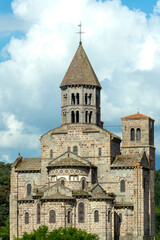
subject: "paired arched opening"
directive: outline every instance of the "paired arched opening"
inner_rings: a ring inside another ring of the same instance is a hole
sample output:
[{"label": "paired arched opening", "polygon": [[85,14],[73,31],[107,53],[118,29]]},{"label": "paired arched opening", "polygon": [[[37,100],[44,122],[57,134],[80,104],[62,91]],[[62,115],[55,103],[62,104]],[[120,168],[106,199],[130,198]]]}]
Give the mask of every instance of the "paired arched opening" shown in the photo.
[{"label": "paired arched opening", "polygon": [[89,94],[85,93],[85,105],[91,105],[91,102],[92,94]]},{"label": "paired arched opening", "polygon": [[79,111],[71,111],[71,123],[79,123]]},{"label": "paired arched opening", "polygon": [[130,139],[131,141],[135,141],[135,136],[136,138],[136,141],[141,141],[141,129],[139,128],[136,129],[136,137],[135,135],[135,129],[133,128],[131,128],[130,133]]},{"label": "paired arched opening", "polygon": [[88,123],[92,123],[92,111],[88,112],[90,111],[85,111],[85,122]]},{"label": "paired arched opening", "polygon": [[71,105],[79,105],[79,93],[74,94],[73,92],[71,95]]}]

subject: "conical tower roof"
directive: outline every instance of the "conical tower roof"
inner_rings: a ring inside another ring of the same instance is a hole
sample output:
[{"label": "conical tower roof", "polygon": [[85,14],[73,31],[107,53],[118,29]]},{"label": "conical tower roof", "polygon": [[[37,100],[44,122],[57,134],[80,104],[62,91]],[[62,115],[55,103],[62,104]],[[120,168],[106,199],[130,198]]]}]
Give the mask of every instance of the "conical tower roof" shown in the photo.
[{"label": "conical tower roof", "polygon": [[82,85],[95,86],[101,88],[101,86],[95,73],[84,50],[81,43],[80,43],[78,48],[70,65],[68,69],[60,86],[61,88],[65,86],[78,85]]}]

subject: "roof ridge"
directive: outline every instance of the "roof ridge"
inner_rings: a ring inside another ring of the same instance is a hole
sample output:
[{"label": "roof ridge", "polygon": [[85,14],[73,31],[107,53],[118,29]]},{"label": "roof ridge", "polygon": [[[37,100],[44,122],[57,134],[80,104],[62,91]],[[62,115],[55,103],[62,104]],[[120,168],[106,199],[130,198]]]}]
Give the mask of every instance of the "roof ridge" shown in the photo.
[{"label": "roof ridge", "polygon": [[125,117],[120,118],[123,119],[131,119],[134,118],[132,119],[136,118],[138,119],[139,118],[150,118],[150,117],[141,113],[134,113],[136,114],[132,114]]}]

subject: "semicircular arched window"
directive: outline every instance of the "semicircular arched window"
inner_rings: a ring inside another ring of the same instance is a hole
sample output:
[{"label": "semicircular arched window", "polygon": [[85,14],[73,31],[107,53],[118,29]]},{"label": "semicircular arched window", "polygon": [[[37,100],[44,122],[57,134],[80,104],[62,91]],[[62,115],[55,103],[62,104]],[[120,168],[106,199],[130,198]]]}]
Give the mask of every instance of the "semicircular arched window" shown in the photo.
[{"label": "semicircular arched window", "polygon": [[120,182],[120,192],[125,192],[125,182],[126,181],[122,180]]},{"label": "semicircular arched window", "polygon": [[29,224],[29,213],[27,211],[25,214],[25,224]]},{"label": "semicircular arched window", "polygon": [[84,204],[85,203],[81,202],[78,204],[78,222],[80,223],[84,223],[85,215]]},{"label": "semicircular arched window", "polygon": [[140,141],[141,139],[141,129],[139,128],[137,128],[136,133],[136,141]]},{"label": "semicircular arched window", "polygon": [[27,196],[30,196],[31,194],[31,184],[27,184]]},{"label": "semicircular arched window", "polygon": [[40,224],[40,217],[41,219],[40,212],[40,204],[38,202],[37,207],[37,224]]},{"label": "semicircular arched window", "polygon": [[73,148],[73,153],[77,155],[78,155],[78,148],[79,147],[75,146]]},{"label": "semicircular arched window", "polygon": [[51,210],[49,213],[49,223],[55,223],[56,221],[56,214],[54,210]]},{"label": "semicircular arched window", "polygon": [[68,211],[67,214],[67,223],[71,223],[71,211]]},{"label": "semicircular arched window", "polygon": [[98,210],[95,210],[94,213],[94,222],[99,222],[99,214]]},{"label": "semicircular arched window", "polygon": [[84,190],[86,186],[86,181],[83,177],[82,182],[82,190]]},{"label": "semicircular arched window", "polygon": [[108,223],[111,223],[111,211],[109,209],[108,214]]},{"label": "semicircular arched window", "polygon": [[130,139],[131,141],[135,141],[135,129],[133,127],[130,132]]},{"label": "semicircular arched window", "polygon": [[62,178],[61,183],[63,185],[65,185],[65,182]]}]

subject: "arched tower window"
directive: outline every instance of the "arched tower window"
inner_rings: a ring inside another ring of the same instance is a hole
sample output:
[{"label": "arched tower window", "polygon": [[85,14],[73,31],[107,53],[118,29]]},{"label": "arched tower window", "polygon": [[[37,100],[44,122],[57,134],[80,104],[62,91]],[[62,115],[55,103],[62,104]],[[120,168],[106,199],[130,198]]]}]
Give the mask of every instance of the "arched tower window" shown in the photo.
[{"label": "arched tower window", "polygon": [[139,128],[137,128],[136,133],[136,141],[140,141],[141,139],[141,129]]},{"label": "arched tower window", "polygon": [[85,114],[85,121],[87,124],[88,120],[88,111],[86,111]]},{"label": "arched tower window", "polygon": [[78,205],[78,222],[80,223],[84,223],[85,215],[84,207],[84,203],[82,202],[81,201]]},{"label": "arched tower window", "polygon": [[27,196],[30,196],[31,194],[31,184],[27,184]]},{"label": "arched tower window", "polygon": [[77,155],[78,155],[78,148],[79,147],[75,146],[73,148],[73,153]]},{"label": "arched tower window", "polygon": [[79,105],[79,93],[77,93],[76,96],[76,105]]},{"label": "arched tower window", "polygon": [[75,97],[74,93],[72,93],[71,98],[71,104],[74,105],[75,105]]},{"label": "arched tower window", "polygon": [[130,132],[130,139],[131,141],[135,141],[135,129],[133,127]]},{"label": "arched tower window", "polygon": [[29,224],[29,213],[27,211],[25,214],[25,224]]},{"label": "arched tower window", "polygon": [[90,111],[89,116],[89,123],[91,123],[92,113],[92,111]]},{"label": "arched tower window", "polygon": [[87,99],[88,97],[86,92],[85,97],[85,105],[87,105]]},{"label": "arched tower window", "polygon": [[37,207],[37,224],[40,224],[40,216],[41,218],[40,213],[40,204],[38,202]]},{"label": "arched tower window", "polygon": [[126,181],[122,180],[120,182],[120,192],[125,192],[125,182]]},{"label": "arched tower window", "polygon": [[108,214],[108,223],[111,223],[111,211],[109,209]]},{"label": "arched tower window", "polygon": [[74,111],[71,111],[71,123],[75,123],[75,116]]},{"label": "arched tower window", "polygon": [[95,210],[94,213],[94,222],[99,222],[99,214],[98,210]]},{"label": "arched tower window", "polygon": [[82,190],[86,189],[85,188],[86,182],[84,178],[82,181]]},{"label": "arched tower window", "polygon": [[79,123],[79,111],[76,111],[76,122]]},{"label": "arched tower window", "polygon": [[67,223],[71,223],[71,211],[68,211],[67,214]]},{"label": "arched tower window", "polygon": [[56,214],[54,210],[51,210],[49,213],[49,223],[55,223],[56,221]]}]

